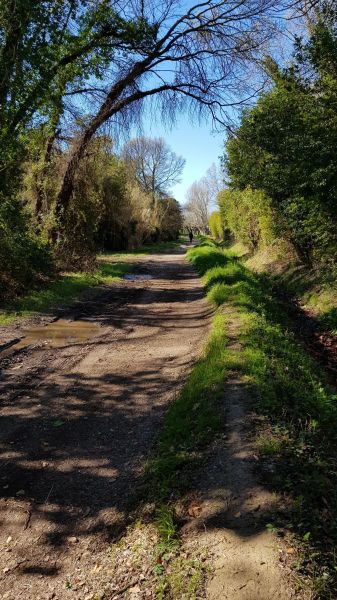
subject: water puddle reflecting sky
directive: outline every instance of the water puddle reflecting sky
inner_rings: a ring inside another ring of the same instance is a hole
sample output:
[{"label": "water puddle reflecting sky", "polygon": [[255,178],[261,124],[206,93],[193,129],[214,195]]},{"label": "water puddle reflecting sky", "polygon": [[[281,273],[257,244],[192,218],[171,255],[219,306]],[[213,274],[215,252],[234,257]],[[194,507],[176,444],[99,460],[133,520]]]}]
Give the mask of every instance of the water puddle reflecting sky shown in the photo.
[{"label": "water puddle reflecting sky", "polygon": [[153,276],[149,274],[135,274],[129,273],[124,276],[124,280],[125,279],[133,281],[144,280],[148,280],[153,279]]}]

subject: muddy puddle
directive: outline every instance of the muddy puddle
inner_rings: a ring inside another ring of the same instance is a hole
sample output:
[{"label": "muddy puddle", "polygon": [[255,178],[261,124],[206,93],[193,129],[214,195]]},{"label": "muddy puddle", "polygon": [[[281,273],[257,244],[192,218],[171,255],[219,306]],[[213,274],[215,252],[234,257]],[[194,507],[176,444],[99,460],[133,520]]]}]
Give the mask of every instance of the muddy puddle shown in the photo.
[{"label": "muddy puddle", "polygon": [[153,279],[153,276],[149,274],[134,274],[130,273],[125,275],[124,278],[125,279],[133,281],[137,281],[148,280]]},{"label": "muddy puddle", "polygon": [[87,321],[73,321],[61,319],[43,326],[29,328],[24,331],[25,336],[19,341],[12,345],[1,353],[2,356],[6,356],[14,351],[18,350],[30,345],[38,343],[43,344],[43,347],[62,347],[66,345],[78,342],[86,341],[102,332],[102,328],[98,325]]}]

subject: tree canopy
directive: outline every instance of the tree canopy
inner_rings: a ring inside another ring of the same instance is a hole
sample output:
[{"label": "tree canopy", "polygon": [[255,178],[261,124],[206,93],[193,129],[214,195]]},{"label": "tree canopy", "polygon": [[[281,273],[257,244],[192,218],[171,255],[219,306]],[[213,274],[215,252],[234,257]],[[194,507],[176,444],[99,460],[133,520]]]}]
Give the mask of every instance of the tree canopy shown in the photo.
[{"label": "tree canopy", "polygon": [[337,165],[335,149],[337,141],[337,73],[333,67],[337,44],[335,11],[326,18],[325,12],[316,12],[317,22],[307,43],[298,42],[292,67],[282,70],[270,60],[267,65],[272,81],[272,88],[258,99],[256,106],[244,113],[240,125],[228,140],[225,158],[225,164],[230,185],[234,189],[243,190],[248,187],[262,191],[269,198],[283,228],[283,235],[289,239],[302,259],[308,262],[323,260],[330,262],[335,260],[336,236],[336,221]]}]

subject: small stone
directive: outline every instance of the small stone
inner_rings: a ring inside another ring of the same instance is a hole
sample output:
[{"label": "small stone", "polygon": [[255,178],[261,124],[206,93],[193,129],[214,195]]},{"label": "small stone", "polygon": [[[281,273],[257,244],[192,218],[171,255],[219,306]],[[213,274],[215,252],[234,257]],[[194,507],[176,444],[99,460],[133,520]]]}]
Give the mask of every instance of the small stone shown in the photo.
[{"label": "small stone", "polygon": [[10,570],[10,568],[9,567],[5,567],[3,570],[3,574],[4,572],[5,574],[9,572]]},{"label": "small stone", "polygon": [[67,541],[72,544],[74,544],[78,542],[78,538],[74,536],[71,536],[67,538]]},{"label": "small stone", "polygon": [[12,536],[8,536],[7,541],[6,539],[6,544],[9,544],[12,540]]},{"label": "small stone", "polygon": [[15,495],[20,496],[25,494],[25,490],[21,489],[15,493],[17,494]]},{"label": "small stone", "polygon": [[129,589],[129,593],[133,594],[137,593],[136,594],[140,593],[140,591],[141,591],[139,586],[137,585],[135,586],[134,586],[130,588]]}]

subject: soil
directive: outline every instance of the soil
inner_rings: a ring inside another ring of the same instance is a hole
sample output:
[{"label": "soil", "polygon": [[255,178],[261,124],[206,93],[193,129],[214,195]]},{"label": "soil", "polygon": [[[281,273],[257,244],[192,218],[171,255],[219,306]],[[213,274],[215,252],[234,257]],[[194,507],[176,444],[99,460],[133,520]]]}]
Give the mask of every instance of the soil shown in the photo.
[{"label": "soil", "polygon": [[[181,251],[139,259],[137,277],[125,279],[62,315],[63,335],[49,339],[47,329],[23,342],[24,330],[6,328],[6,348],[2,354],[1,454],[0,489],[1,554],[0,563],[0,598],[10,600],[95,599],[103,589],[105,598],[155,598],[154,592],[132,577],[111,583],[112,571],[107,545],[124,533],[132,510],[136,509],[146,461],[150,454],[166,407],[179,388],[206,340],[212,312],[204,297],[201,283]],[[234,372],[224,386],[223,414],[227,429],[208,452],[208,458],[201,471],[196,473],[188,511],[189,518],[181,533],[186,547],[197,546],[212,566],[208,582],[200,598],[210,600],[288,600],[295,597],[285,565],[280,560],[285,548],[272,532],[265,530],[280,502],[259,480],[253,446],[249,441],[250,409],[244,380]],[[229,345],[238,350],[236,320],[229,318]],[[76,337],[76,320],[89,337]],[[34,324],[34,329],[52,318],[43,315]],[[11,344],[11,337],[20,340],[19,347]],[[106,594],[110,577],[110,594]]]},{"label": "soil", "polygon": [[[2,599],[86,598],[97,589],[99,574],[98,562],[105,560],[107,545],[124,530],[130,509],[137,500],[137,486],[141,482],[145,463],[155,439],[164,411],[202,348],[210,321],[211,311],[204,297],[200,280],[184,257],[182,248],[178,253],[146,257],[139,261],[137,273],[152,276],[125,280],[112,286],[98,297],[76,306],[63,317],[62,323],[78,321],[83,332],[83,321],[98,326],[100,330],[85,340],[76,337],[76,327],[59,339],[56,348],[48,337],[48,326],[39,341],[27,338],[27,347],[22,343],[3,354],[1,388],[1,425],[0,516],[1,526],[0,591]],[[12,338],[20,339],[26,332],[12,329]],[[41,316],[41,322],[52,321],[50,317]]]}]

